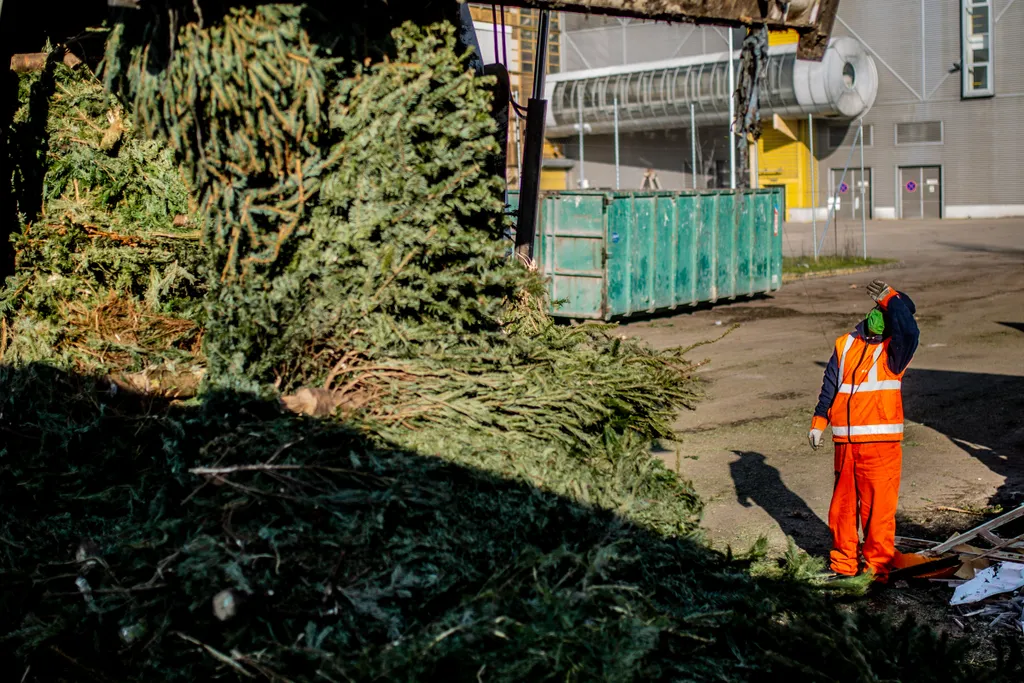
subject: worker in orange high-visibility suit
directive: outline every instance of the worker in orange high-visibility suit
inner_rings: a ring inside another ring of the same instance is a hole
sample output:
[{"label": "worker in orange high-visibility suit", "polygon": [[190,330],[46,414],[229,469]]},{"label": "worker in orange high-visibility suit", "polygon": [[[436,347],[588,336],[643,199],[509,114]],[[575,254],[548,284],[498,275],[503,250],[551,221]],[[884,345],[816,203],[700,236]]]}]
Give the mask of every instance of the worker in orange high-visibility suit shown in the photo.
[{"label": "worker in orange high-visibility suit", "polygon": [[[910,297],[877,280],[868,285],[868,292],[877,305],[854,331],[839,338],[826,370],[809,437],[812,449],[820,446],[825,428],[831,423],[835,452],[835,486],[829,513],[829,524],[832,536],[831,570],[839,575],[857,575],[863,554],[865,571],[872,572],[878,580],[885,581],[897,555],[895,548],[895,519],[901,475],[903,429],[902,378],[919,344],[919,330],[914,317],[916,309]],[[859,543],[858,520],[863,533],[863,545]]]}]

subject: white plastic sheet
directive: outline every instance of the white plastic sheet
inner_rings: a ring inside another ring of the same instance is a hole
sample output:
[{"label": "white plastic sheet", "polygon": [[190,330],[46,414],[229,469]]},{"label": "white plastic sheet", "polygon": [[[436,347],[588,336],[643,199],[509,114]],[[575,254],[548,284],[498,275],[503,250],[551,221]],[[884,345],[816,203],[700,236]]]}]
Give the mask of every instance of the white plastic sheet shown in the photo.
[{"label": "white plastic sheet", "polygon": [[980,601],[994,595],[1012,592],[1024,586],[1024,564],[1009,562],[1003,562],[977,572],[974,578],[956,587],[950,605],[968,604]]}]

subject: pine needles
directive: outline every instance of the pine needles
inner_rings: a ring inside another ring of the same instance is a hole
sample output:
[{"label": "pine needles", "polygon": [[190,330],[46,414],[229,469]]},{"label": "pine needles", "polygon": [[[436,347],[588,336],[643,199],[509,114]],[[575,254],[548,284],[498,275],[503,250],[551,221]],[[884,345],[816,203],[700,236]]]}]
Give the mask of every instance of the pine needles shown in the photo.
[{"label": "pine needles", "polygon": [[[107,74],[112,82],[123,80],[145,131],[169,145],[188,172],[203,211],[211,290],[206,345],[213,385],[256,391],[270,383],[285,391],[320,384],[343,357],[354,351],[370,358],[436,354],[458,346],[468,355],[487,354],[490,345],[507,346],[498,324],[503,305],[527,285],[528,273],[506,260],[500,239],[502,207],[497,179],[482,171],[495,150],[489,94],[465,68],[451,28],[427,32],[408,24],[394,34],[391,58],[368,66],[361,54],[331,54],[312,40],[311,33],[324,19],[303,5],[264,5],[254,9],[233,9],[219,25],[202,28],[195,22],[182,28],[174,54],[156,71],[149,43],[131,47],[123,29],[111,36]],[[349,45],[340,29],[333,42]]]},{"label": "pine needles", "polygon": [[[14,238],[17,271],[0,294],[0,312],[4,317],[4,361],[17,364],[44,361],[89,374],[115,370],[136,370],[171,361],[194,363],[198,345],[204,285],[197,277],[202,258],[198,242],[190,238],[188,194],[168,151],[154,142],[139,140],[122,107],[85,68],[72,69],[51,59],[42,74],[22,75],[25,97],[11,136],[22,141],[22,180],[15,179],[23,215],[23,228]],[[38,177],[42,202],[26,197],[31,177]],[[47,135],[31,149],[29,130],[44,129]]]},{"label": "pine needles", "polygon": [[739,564],[707,550],[693,536],[665,525],[694,503],[674,475],[652,464],[642,441],[610,438],[587,465],[554,449],[530,458],[524,450],[495,455],[452,448],[435,457],[396,447],[329,420],[273,417],[276,408],[233,395],[209,396],[206,408],[186,407],[141,416],[124,397],[95,392],[90,400],[69,405],[65,396],[81,394],[74,378],[33,367],[0,370],[6,450],[0,456],[0,583],[0,654],[8,671],[31,667],[29,681],[86,680],[92,671],[112,680],[206,681],[222,676],[271,680],[695,680],[774,680],[783,675],[813,681],[974,680],[957,646],[910,622],[897,630],[885,618],[843,613],[804,581],[755,579]]}]

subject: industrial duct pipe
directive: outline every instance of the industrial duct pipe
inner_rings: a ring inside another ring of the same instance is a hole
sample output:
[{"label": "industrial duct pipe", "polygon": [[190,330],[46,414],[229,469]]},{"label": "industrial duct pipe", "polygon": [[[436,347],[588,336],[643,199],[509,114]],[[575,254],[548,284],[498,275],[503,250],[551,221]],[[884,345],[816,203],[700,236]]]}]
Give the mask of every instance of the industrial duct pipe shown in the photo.
[{"label": "industrial duct pipe", "polygon": [[[613,132],[615,121],[615,99],[618,103],[619,130],[625,132],[691,127],[691,104],[696,125],[727,125],[729,121],[728,56],[726,52],[672,60],[555,74],[548,76],[546,95],[551,104],[547,121],[547,135],[552,138],[569,137],[576,131],[580,119],[579,102],[582,97],[584,123],[588,125],[588,133],[605,134]],[[858,119],[870,109],[877,95],[878,75],[874,61],[863,45],[851,37],[832,39],[821,63],[798,60],[794,44],[770,48],[766,88],[761,91],[759,102],[762,116],[805,117],[809,114],[846,120]]]}]

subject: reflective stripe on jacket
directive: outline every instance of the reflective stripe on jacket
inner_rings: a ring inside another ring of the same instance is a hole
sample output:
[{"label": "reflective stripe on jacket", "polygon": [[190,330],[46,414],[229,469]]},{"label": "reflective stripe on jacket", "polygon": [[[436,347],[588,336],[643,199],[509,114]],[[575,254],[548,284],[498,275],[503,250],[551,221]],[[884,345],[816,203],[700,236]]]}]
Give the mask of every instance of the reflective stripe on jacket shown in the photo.
[{"label": "reflective stripe on jacket", "polygon": [[821,391],[812,422],[812,429],[824,430],[833,422],[833,440],[839,443],[855,443],[901,440],[903,428],[901,390],[903,374],[909,365],[918,346],[920,333],[914,317],[916,306],[904,292],[894,292],[879,303],[886,317],[886,334],[884,338],[867,334],[865,322],[861,322],[851,333],[837,340],[834,351],[826,367]]},{"label": "reflective stripe on jacket", "polygon": [[832,426],[834,441],[852,443],[903,440],[902,373],[894,373],[888,366],[886,353],[890,340],[886,339],[878,343],[870,343],[861,335],[849,334],[836,341],[836,351],[839,362],[839,387],[828,416]]}]

